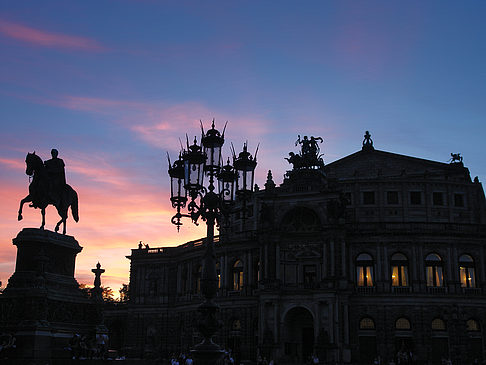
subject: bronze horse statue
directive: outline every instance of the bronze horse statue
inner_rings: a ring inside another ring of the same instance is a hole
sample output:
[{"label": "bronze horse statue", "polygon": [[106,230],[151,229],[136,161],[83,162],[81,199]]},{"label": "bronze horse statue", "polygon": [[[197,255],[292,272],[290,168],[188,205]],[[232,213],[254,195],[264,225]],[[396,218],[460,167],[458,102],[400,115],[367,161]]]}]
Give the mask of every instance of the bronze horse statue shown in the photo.
[{"label": "bronze horse statue", "polygon": [[[42,216],[42,224],[40,229],[44,229],[45,223],[45,210],[48,205],[54,205],[61,219],[56,225],[55,230],[57,233],[62,222],[63,224],[63,234],[66,234],[66,222],[68,215],[68,209],[70,205],[74,221],[79,222],[78,207],[78,196],[75,190],[69,185],[64,183],[58,191],[53,191],[54,189],[42,160],[37,154],[33,153],[28,153],[26,157],[26,174],[33,178],[29,186],[29,193],[25,198],[21,200],[18,215],[18,221],[22,220],[22,209],[24,203],[31,202],[30,207],[40,208]],[[55,199],[56,194],[59,199]]]}]

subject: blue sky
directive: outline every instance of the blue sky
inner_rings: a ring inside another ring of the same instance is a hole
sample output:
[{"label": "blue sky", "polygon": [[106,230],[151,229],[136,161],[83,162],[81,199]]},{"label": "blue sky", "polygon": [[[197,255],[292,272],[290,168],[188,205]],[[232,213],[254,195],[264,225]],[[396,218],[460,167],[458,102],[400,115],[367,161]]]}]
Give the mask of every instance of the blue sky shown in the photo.
[{"label": "blue sky", "polygon": [[[85,248],[78,258],[77,277],[80,282],[92,281],[90,270],[99,259],[106,268],[106,281],[115,289],[128,280],[128,261],[124,258],[140,239],[153,245],[173,245],[205,234],[187,222],[179,235],[170,223],[166,151],[176,156],[181,137],[199,134],[199,118],[208,123],[214,118],[220,127],[228,119],[227,138],[239,148],[248,139],[251,151],[260,143],[256,182],[262,186],[269,168],[278,184],[289,164],[283,159],[293,149],[298,134],[322,136],[325,162],[330,162],[360,149],[364,130],[370,130],[377,149],[447,162],[451,152],[460,152],[473,177],[485,178],[484,150],[486,103],[486,2],[482,1],[277,1],[100,1],[5,1],[0,2],[0,142],[1,194],[0,228],[3,243],[0,253],[0,280],[5,281],[14,269],[15,249],[9,243],[22,227],[40,225],[40,212],[25,207],[25,221],[16,222],[17,202],[28,193],[24,162],[26,152],[35,150],[46,159],[54,146],[66,163],[68,181],[80,194],[81,222],[69,222],[68,230]],[[47,223],[53,225],[57,218],[53,211],[48,211]]]}]

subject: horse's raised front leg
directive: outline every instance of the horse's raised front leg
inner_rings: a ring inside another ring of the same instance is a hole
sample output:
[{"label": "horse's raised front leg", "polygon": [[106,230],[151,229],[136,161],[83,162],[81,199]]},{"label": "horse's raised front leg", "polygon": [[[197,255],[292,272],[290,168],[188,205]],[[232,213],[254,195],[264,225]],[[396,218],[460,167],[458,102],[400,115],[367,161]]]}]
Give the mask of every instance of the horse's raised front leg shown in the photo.
[{"label": "horse's raised front leg", "polygon": [[18,221],[22,220],[23,219],[22,214],[23,205],[27,202],[28,202],[32,201],[30,195],[30,194],[25,197],[25,198],[20,201],[20,204],[18,214]]},{"label": "horse's raised front leg", "polygon": [[42,220],[42,224],[40,228],[41,229],[43,230],[45,225],[45,208],[42,208],[41,210]]}]

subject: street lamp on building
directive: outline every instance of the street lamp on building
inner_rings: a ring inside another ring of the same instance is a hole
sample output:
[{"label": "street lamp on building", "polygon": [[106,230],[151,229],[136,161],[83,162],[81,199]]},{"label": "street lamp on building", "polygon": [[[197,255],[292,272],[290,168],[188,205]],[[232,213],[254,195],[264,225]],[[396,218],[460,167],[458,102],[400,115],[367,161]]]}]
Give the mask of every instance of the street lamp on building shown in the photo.
[{"label": "street lamp on building", "polygon": [[[254,173],[257,163],[255,158],[247,150],[247,146],[245,142],[243,150],[237,157],[233,149],[233,167],[228,160],[225,166],[221,156],[221,151],[224,144],[224,134],[226,125],[221,134],[215,127],[213,119],[211,128],[205,133],[201,122],[202,137],[200,146],[195,138],[191,146],[187,138],[186,150],[181,151],[178,159],[171,166],[169,158],[169,173],[171,180],[171,199],[172,205],[177,211],[170,221],[180,230],[181,218],[188,217],[197,225],[200,218],[206,222],[207,228],[206,248],[203,260],[201,279],[201,292],[205,300],[199,307],[201,318],[198,328],[203,337],[203,341],[194,348],[192,352],[197,364],[213,364],[222,356],[223,350],[211,340],[219,327],[219,322],[216,318],[216,313],[220,307],[213,301],[217,293],[218,283],[214,250],[214,228],[216,224],[220,224],[221,219],[229,214],[233,202],[235,198],[246,201],[253,190]],[[187,207],[187,214],[181,211]]]}]

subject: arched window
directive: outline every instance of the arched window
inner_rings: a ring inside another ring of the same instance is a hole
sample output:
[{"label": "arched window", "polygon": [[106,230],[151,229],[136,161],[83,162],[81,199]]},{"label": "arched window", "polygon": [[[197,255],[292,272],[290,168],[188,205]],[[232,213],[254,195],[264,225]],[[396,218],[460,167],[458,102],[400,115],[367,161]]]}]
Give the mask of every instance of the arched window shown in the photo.
[{"label": "arched window", "polygon": [[446,324],[442,319],[438,318],[437,318],[433,320],[431,324],[431,329],[435,331],[445,331],[446,329]]},{"label": "arched window", "polygon": [[234,263],[233,268],[233,290],[238,291],[242,290],[243,284],[243,264],[241,260],[238,260]]},{"label": "arched window", "polygon": [[372,318],[366,317],[365,317],[361,319],[359,323],[359,329],[362,330],[374,330],[375,328],[375,324]]},{"label": "arched window", "polygon": [[426,265],[426,279],[428,287],[443,287],[444,285],[443,278],[444,280],[443,273],[443,262],[441,258],[438,254],[432,253],[427,256],[425,261]]},{"label": "arched window", "polygon": [[218,289],[222,288],[221,287],[221,273],[220,264],[218,261],[216,264],[216,271],[218,282]]},{"label": "arched window", "polygon": [[407,318],[401,317],[396,320],[395,326],[396,330],[409,330],[411,329],[411,325],[409,320]]},{"label": "arched window", "polygon": [[289,232],[297,232],[308,231],[306,232],[318,231],[320,228],[320,221],[319,217],[315,211],[309,208],[303,207],[296,207],[285,214],[281,222],[281,230]]},{"label": "arched window", "polygon": [[357,256],[356,260],[357,278],[357,285],[360,287],[373,287],[373,259],[368,253],[362,253]]},{"label": "arched window", "polygon": [[469,255],[465,254],[460,256],[459,261],[459,271],[460,275],[461,287],[466,288],[476,288],[475,271],[475,267],[473,258]]},{"label": "arched window", "polygon": [[480,327],[478,322],[477,321],[473,319],[470,319],[466,321],[467,331],[472,332],[478,332],[480,331]]},{"label": "arched window", "polygon": [[408,260],[406,256],[401,253],[394,253],[391,258],[392,272],[392,286],[397,287],[405,287],[409,286],[408,267]]}]

